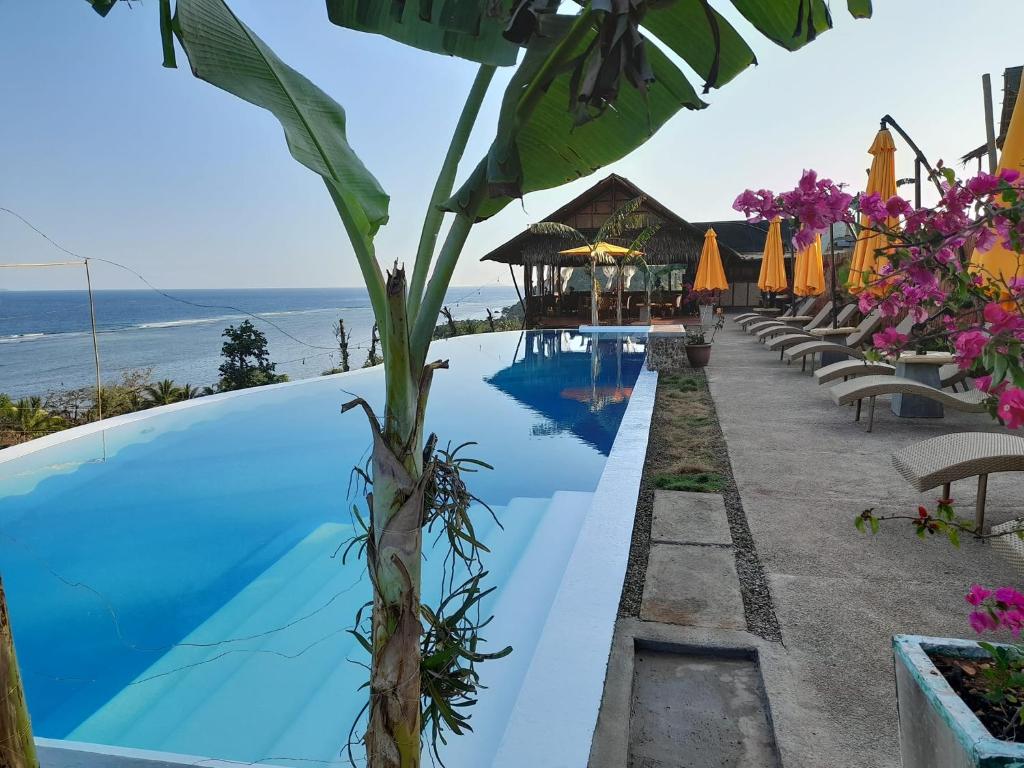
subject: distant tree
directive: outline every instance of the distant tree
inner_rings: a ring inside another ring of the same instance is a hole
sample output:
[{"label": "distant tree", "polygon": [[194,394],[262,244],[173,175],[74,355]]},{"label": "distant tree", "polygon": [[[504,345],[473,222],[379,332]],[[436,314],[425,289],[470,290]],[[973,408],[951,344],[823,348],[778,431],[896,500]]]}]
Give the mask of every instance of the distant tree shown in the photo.
[{"label": "distant tree", "polygon": [[143,407],[147,408],[175,403],[183,399],[183,390],[179,387],[171,379],[165,379],[155,384],[146,386],[143,390],[142,395]]},{"label": "distant tree", "polygon": [[[195,387],[188,383],[186,383],[181,389],[181,400],[188,400],[203,396],[212,393],[212,389],[208,387],[201,388]],[[204,391],[206,390],[210,390],[210,392]]]},{"label": "distant tree", "polygon": [[334,329],[334,335],[338,339],[339,349],[339,365],[323,371],[321,375],[330,375],[350,371],[349,343],[352,332],[346,332],[343,319],[339,319],[337,325]]},{"label": "distant tree", "polygon": [[251,321],[245,320],[238,327],[230,326],[221,334],[228,340],[223,343],[221,353],[224,361],[219,368],[221,377],[218,387],[220,391],[230,391],[260,386],[287,380],[287,376],[275,374],[276,364],[270,361],[266,336],[252,325]]},{"label": "distant tree", "polygon": [[452,315],[450,308],[446,306],[441,308],[441,313],[444,317],[447,324],[449,337],[453,337],[459,335],[457,327]]},{"label": "distant tree", "polygon": [[378,325],[374,323],[371,334],[370,345],[367,358],[363,365],[364,368],[374,367],[381,364],[383,361],[377,350],[377,346],[379,342]]}]

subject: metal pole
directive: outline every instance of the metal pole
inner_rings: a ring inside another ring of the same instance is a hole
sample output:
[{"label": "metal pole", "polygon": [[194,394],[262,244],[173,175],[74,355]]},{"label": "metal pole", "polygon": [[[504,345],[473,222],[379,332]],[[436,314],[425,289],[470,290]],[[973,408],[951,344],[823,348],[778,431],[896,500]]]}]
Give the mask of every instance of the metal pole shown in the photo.
[{"label": "metal pole", "polygon": [[832,305],[832,325],[833,329],[838,328],[838,311],[839,295],[837,286],[836,269],[835,234],[835,224],[831,223],[829,232],[830,236],[830,256],[831,264],[830,268]]},{"label": "metal pole", "polygon": [[98,420],[102,420],[102,392],[99,349],[97,335],[95,311],[89,264],[89,260],[85,258],[84,262],[88,293],[93,351],[97,392],[96,403]]},{"label": "metal pole", "polygon": [[932,166],[927,160],[925,155],[902,127],[894,119],[891,115],[885,114],[880,121],[880,128],[885,129],[891,127],[906,141],[914,153],[916,158],[925,168],[928,172],[940,195],[943,194],[943,190]]},{"label": "metal pole", "polygon": [[921,208],[921,196],[922,192],[921,187],[921,163],[920,159],[915,157],[915,176],[914,180],[915,198],[915,207],[919,209]]},{"label": "metal pole", "polygon": [[989,167],[989,173],[995,174],[997,167],[997,153],[991,78],[990,74],[987,73],[982,75],[983,87],[984,109],[986,128],[986,139],[988,151]]}]

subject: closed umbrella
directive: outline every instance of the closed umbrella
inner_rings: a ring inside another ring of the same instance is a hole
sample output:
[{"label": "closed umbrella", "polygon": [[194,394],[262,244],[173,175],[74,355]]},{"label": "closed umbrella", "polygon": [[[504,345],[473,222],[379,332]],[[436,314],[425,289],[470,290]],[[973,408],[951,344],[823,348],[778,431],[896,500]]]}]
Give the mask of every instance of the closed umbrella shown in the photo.
[{"label": "closed umbrella", "polygon": [[703,246],[692,290],[699,291],[714,291],[727,290],[728,286],[717,242],[717,237],[714,229],[710,228],[706,231]]},{"label": "closed umbrella", "polygon": [[813,242],[797,255],[794,271],[794,294],[801,297],[818,296],[824,293],[825,286],[821,238],[819,234]]},{"label": "closed umbrella", "polygon": [[[849,292],[855,295],[867,289],[876,294],[884,293],[884,287],[878,283],[879,271],[887,261],[884,256],[877,256],[876,251],[889,245],[887,238],[882,234],[862,229],[855,244],[847,285]],[[897,193],[894,152],[895,146],[891,133],[885,127],[878,132],[869,150],[873,157],[868,176],[866,194],[878,193],[884,202]],[[888,219],[885,224],[891,228],[896,226],[898,219]],[[868,223],[866,217],[861,216],[861,227],[866,227]]]},{"label": "closed umbrella", "polygon": [[[1024,260],[1021,253],[1013,251],[1003,246],[1001,242],[986,252],[975,251],[972,258],[971,271],[976,271],[986,283],[990,282],[1007,283],[1015,277],[1024,276]],[[1024,171],[1024,99],[1019,91],[1005,138],[999,162],[999,170],[1008,169]]]},{"label": "closed umbrella", "polygon": [[787,278],[784,263],[784,256],[781,232],[781,226],[779,217],[775,217],[770,224],[765,243],[761,266],[757,283],[759,290],[765,293],[774,293],[785,291],[788,287]]}]

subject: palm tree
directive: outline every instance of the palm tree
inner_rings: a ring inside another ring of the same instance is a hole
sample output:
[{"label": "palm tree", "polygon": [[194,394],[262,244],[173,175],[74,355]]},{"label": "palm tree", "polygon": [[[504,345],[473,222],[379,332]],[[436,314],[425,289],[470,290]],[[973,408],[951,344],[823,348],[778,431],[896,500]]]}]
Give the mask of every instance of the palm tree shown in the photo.
[{"label": "palm tree", "polygon": [[190,383],[186,383],[183,387],[180,388],[180,400],[187,400],[196,398],[212,392],[207,392],[204,390],[209,390],[209,387],[202,388],[198,387],[193,387]]},{"label": "palm tree", "polygon": [[[579,239],[589,251],[589,269],[591,276],[591,325],[599,325],[597,297],[599,290],[596,269],[598,265],[616,265],[619,270],[617,312],[617,323],[622,324],[621,305],[621,270],[624,261],[630,261],[639,256],[639,251],[662,225],[639,211],[645,198],[640,195],[626,202],[610,215],[590,242],[583,233],[573,227],[557,222],[541,222],[531,226],[530,231],[535,234],[554,235]],[[610,253],[608,239],[622,237],[626,231],[642,230],[625,251],[616,257]]]},{"label": "palm tree", "polygon": [[170,404],[184,399],[183,390],[179,387],[171,379],[164,379],[156,384],[145,386],[142,391],[142,407],[147,408]]},{"label": "palm tree", "polygon": [[28,439],[58,431],[65,427],[65,422],[61,417],[51,414],[43,408],[41,398],[37,397],[21,398],[13,406],[16,418],[15,429],[19,431]]}]

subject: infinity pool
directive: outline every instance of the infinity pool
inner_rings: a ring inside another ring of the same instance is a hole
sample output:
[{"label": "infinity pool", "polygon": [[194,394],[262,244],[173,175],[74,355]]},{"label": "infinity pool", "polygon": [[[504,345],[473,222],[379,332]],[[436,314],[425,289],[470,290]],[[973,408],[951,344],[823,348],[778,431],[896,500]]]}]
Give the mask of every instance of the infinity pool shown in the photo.
[{"label": "infinity pool", "polygon": [[[364,700],[365,655],[346,630],[370,593],[362,562],[342,564],[338,550],[352,533],[350,469],[368,456],[369,432],[362,413],[339,414],[339,405],[356,394],[379,407],[384,379],[379,368],[172,406],[9,459],[0,451],[0,561],[36,736],[224,759],[294,764],[336,762]],[[483,667],[484,692],[473,720],[475,735],[455,740],[445,754],[450,768],[490,764],[518,695],[642,366],[644,337],[530,331],[465,337],[434,345],[433,356],[451,358],[451,370],[435,375],[427,426],[445,442],[477,441],[471,453],[496,467],[470,476],[471,490],[495,509],[503,530],[485,513],[477,515],[478,533],[490,549],[488,583],[498,587],[487,608],[497,615],[486,634],[496,648],[514,645],[513,655]],[[426,555],[425,600],[435,599],[441,557]]]}]

